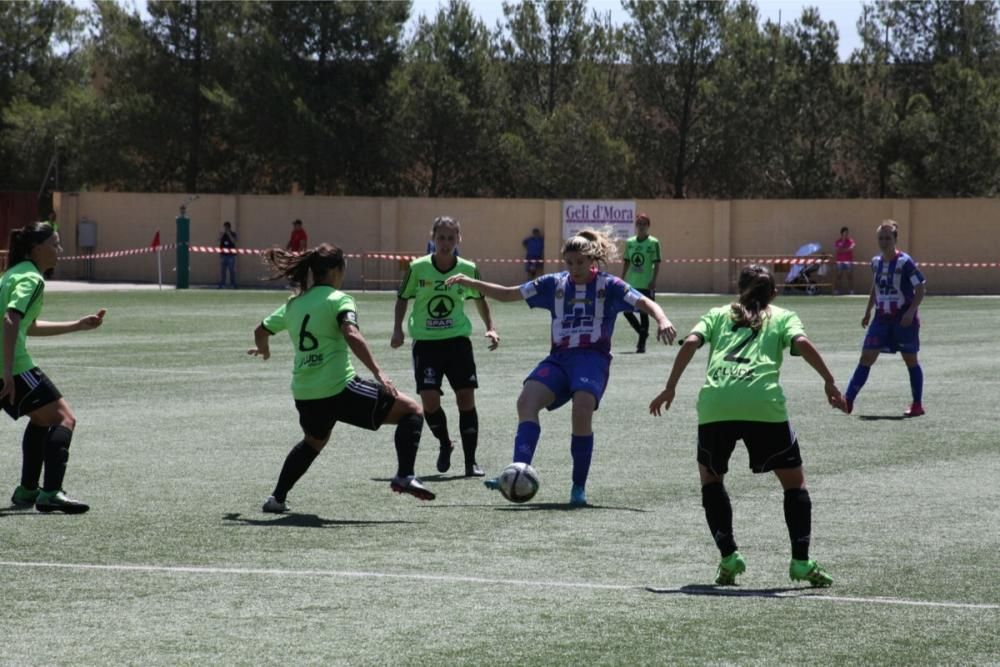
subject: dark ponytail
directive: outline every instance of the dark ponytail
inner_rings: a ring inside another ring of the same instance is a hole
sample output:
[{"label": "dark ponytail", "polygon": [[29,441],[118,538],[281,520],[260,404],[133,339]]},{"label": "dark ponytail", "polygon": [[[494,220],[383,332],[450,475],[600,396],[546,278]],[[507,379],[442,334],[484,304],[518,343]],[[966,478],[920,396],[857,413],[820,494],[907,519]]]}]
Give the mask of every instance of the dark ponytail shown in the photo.
[{"label": "dark ponytail", "polygon": [[736,328],[748,327],[755,331],[759,331],[763,323],[767,308],[776,293],[776,289],[774,279],[768,269],[760,265],[748,265],[741,270],[738,281],[739,295],[739,301],[731,305],[731,317]]},{"label": "dark ponytail", "polygon": [[345,268],[344,252],[339,247],[329,244],[323,244],[301,253],[275,248],[264,252],[263,259],[270,272],[269,280],[287,280],[298,294],[302,294],[312,286],[326,278],[330,271]]},{"label": "dark ponytail", "polygon": [[42,244],[55,233],[53,226],[46,222],[33,222],[21,228],[11,230],[8,241],[9,256],[8,266],[13,266],[29,258],[31,251],[34,247]]}]

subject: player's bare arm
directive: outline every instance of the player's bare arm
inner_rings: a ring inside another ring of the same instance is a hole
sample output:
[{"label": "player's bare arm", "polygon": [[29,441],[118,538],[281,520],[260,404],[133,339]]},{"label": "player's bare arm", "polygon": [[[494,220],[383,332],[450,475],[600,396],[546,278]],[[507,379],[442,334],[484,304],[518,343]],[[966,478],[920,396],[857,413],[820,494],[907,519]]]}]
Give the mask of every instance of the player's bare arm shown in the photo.
[{"label": "player's bare arm", "polygon": [[659,305],[647,297],[643,296],[636,304],[636,307],[656,320],[658,328],[657,335],[657,339],[667,344],[672,344],[676,336],[676,330]]},{"label": "player's bare arm", "polygon": [[37,320],[28,328],[27,333],[30,336],[52,336],[81,331],[91,330],[101,326],[107,309],[101,309],[96,313],[92,314],[75,321],[60,322],[56,322]]},{"label": "player's bare arm", "polygon": [[523,299],[519,286],[503,286],[478,280],[462,274],[457,274],[450,277],[445,281],[445,285],[449,286],[457,284],[472,288],[489,297],[502,302],[511,302]]},{"label": "player's bare arm", "polygon": [[394,309],[394,326],[389,345],[393,348],[399,348],[403,343],[405,338],[403,330],[403,321],[405,317],[408,305],[407,300],[397,297]]},{"label": "player's bare arm", "polygon": [[868,301],[866,306],[865,313],[862,320],[862,328],[867,328],[870,322],[872,309],[873,309],[876,302],[876,295],[877,285],[873,282],[872,288],[871,288]]},{"label": "player's bare arm", "polygon": [[14,397],[13,367],[15,352],[15,345],[22,316],[18,311],[10,309],[5,312],[3,320],[3,385],[0,389],[0,402]]},{"label": "player's bare arm", "polygon": [[675,396],[677,384],[702,342],[698,335],[690,334],[683,342],[676,356],[664,390],[654,398],[649,407],[650,413],[655,416],[661,416],[661,410],[668,410]]},{"label": "player's bare arm", "polygon": [[793,350],[803,358],[820,376],[824,382],[824,390],[828,401],[831,406],[846,412],[848,411],[845,400],[836,385],[834,377],[826,365],[819,352],[808,338],[804,336],[798,336],[792,342]]},{"label": "player's bare arm", "polygon": [[496,331],[492,318],[491,310],[487,301],[484,297],[475,301],[476,307],[486,328],[486,332],[483,336],[489,340],[488,350],[496,350],[499,345],[500,338]]},{"label": "player's bare arm", "polygon": [[272,334],[261,324],[254,330],[255,347],[248,349],[247,354],[251,356],[258,356],[265,360],[270,359],[269,340]]},{"label": "player's bare arm", "polygon": [[352,323],[344,321],[340,327],[343,335],[348,346],[354,354],[374,376],[377,381],[384,386],[393,397],[398,396],[398,391],[390,379],[384,375],[381,369],[375,360],[368,345],[359,328]]},{"label": "player's bare arm", "polygon": [[919,283],[914,290],[914,298],[906,312],[903,315],[901,319],[901,325],[905,327],[911,326],[915,317],[919,307],[923,300],[926,294],[926,287],[924,283]]}]

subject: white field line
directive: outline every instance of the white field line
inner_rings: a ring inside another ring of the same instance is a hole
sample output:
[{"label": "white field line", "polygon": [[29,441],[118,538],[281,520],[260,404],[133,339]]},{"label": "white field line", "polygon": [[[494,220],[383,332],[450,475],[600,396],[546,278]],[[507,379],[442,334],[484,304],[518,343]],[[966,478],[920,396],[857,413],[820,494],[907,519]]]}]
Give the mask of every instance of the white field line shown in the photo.
[{"label": "white field line", "polygon": [[[79,563],[0,561],[0,567],[41,568],[69,570],[131,572],[166,574],[239,575],[287,577],[323,577],[365,579],[389,579],[451,583],[474,583],[488,585],[584,589],[593,590],[646,590],[656,593],[685,594],[681,589],[658,589],[644,585],[492,578],[451,575],[433,575],[414,573],[395,573],[335,570],[306,570],[188,566],[172,566],[113,564],[108,565]],[[707,589],[691,594],[699,596],[775,598],[849,603],[985,610],[1000,610],[1000,604],[929,601],[882,597],[853,597],[808,593],[809,589],[802,589],[803,593],[788,591],[756,595],[750,591],[741,592],[736,588],[731,594],[721,590],[717,593]]]}]

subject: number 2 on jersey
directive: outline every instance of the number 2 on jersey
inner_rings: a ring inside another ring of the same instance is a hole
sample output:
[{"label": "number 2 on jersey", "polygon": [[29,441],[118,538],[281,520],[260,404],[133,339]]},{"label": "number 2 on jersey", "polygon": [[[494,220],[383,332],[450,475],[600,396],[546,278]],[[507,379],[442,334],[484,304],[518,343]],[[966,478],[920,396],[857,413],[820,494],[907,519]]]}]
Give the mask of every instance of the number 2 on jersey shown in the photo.
[{"label": "number 2 on jersey", "polygon": [[741,364],[751,363],[751,359],[737,356],[737,354],[753,340],[759,335],[759,330],[751,330],[748,336],[737,344],[724,358],[725,361]]}]

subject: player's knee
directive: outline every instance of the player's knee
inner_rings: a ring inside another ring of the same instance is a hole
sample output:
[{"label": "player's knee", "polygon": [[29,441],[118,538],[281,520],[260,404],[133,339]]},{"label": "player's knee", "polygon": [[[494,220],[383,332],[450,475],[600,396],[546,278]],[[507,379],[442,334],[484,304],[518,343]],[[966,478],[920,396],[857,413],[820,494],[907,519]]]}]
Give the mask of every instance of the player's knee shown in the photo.
[{"label": "player's knee", "polygon": [[522,391],[517,400],[516,407],[519,415],[526,414],[537,414],[543,406],[538,406],[535,397],[530,395],[526,392]]},{"label": "player's knee", "polygon": [[420,403],[422,407],[422,411],[428,413],[433,413],[440,409],[440,394],[438,390],[425,390],[420,392]]},{"label": "player's knee", "polygon": [[323,449],[329,440],[330,435],[329,433],[324,437],[318,437],[314,435],[304,434],[303,441],[306,445],[318,453]]},{"label": "player's knee", "polygon": [[474,389],[469,388],[456,391],[456,402],[457,406],[460,411],[470,411],[475,409],[475,396]]},{"label": "player's knee", "polygon": [[397,403],[399,403],[401,407],[401,412],[403,416],[417,415],[422,420],[425,411],[436,411],[426,409],[426,404],[423,405],[405,394],[400,394],[397,398]]},{"label": "player's knee", "polygon": [[55,425],[62,426],[71,431],[75,430],[76,422],[76,418],[74,413],[70,406],[63,400],[57,407]]},{"label": "player's knee", "polygon": [[573,394],[572,403],[574,416],[589,417],[592,415],[596,408],[597,399],[594,395],[586,391],[578,391]]}]

